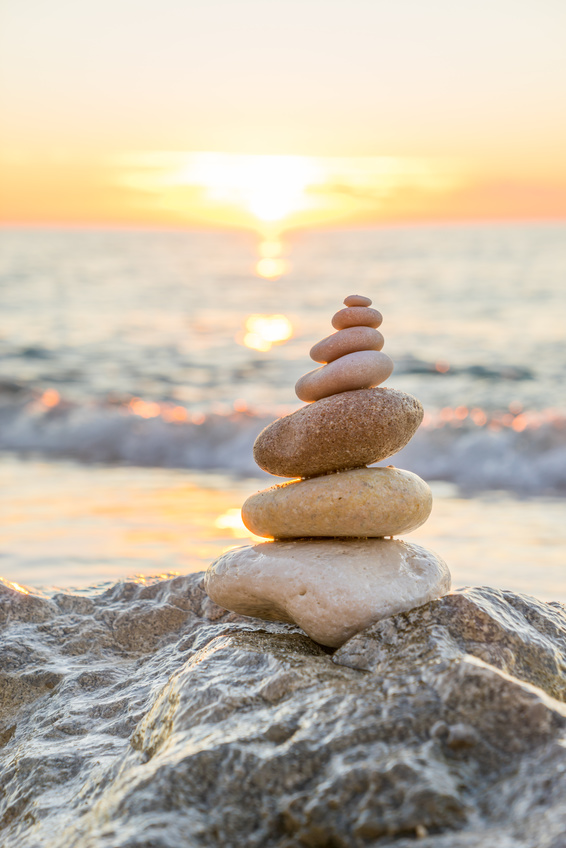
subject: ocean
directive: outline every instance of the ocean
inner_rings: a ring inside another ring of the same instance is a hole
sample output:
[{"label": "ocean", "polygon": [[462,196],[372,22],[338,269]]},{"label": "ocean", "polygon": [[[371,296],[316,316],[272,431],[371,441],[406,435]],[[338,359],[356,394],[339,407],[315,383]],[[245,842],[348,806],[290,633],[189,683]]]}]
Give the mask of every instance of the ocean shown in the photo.
[{"label": "ocean", "polygon": [[425,407],[425,421],[409,446],[387,462],[416,472],[431,484],[436,502],[430,520],[408,537],[435,550],[449,564],[456,586],[485,584],[533,594],[545,600],[566,600],[565,552],[566,534],[566,223],[380,227],[373,229],[291,233],[265,241],[250,233],[10,229],[0,230],[0,574],[5,581],[46,594],[62,588],[93,592],[121,579],[154,580],[160,576],[201,570],[228,547],[255,541],[239,521],[239,506],[248,495],[277,481],[254,466],[251,447],[258,432],[276,417],[300,407],[293,388],[300,375],[317,366],[308,357],[310,346],[333,331],[329,321],[348,293],[366,294],[383,314],[384,349],[396,363],[387,385],[416,395]]}]

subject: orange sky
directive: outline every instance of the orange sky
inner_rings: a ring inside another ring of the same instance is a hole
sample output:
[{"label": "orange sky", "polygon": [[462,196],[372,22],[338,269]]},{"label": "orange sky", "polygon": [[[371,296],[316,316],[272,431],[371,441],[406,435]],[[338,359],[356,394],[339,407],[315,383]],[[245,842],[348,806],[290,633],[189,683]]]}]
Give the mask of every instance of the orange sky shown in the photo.
[{"label": "orange sky", "polygon": [[493,0],[488,4],[459,4],[449,0],[269,0],[97,0],[4,0],[0,17],[0,108],[3,126],[0,154],[0,220],[7,223],[172,226],[244,226],[266,231],[318,224],[369,224],[389,221],[566,218],[566,5],[560,0]]}]

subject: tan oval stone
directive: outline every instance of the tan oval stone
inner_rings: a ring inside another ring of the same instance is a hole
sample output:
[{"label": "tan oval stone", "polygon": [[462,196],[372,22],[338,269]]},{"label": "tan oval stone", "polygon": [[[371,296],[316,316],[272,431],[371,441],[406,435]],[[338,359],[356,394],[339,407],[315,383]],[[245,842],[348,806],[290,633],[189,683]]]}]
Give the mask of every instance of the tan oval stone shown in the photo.
[{"label": "tan oval stone", "polygon": [[296,384],[295,391],[300,400],[310,403],[341,392],[374,387],[385,381],[392,373],[394,365],[390,357],[382,352],[370,350],[371,351],[358,351],[344,356],[330,363],[303,375]]},{"label": "tan oval stone", "polygon": [[343,303],[348,307],[353,306],[363,306],[368,307],[372,305],[372,300],[364,296],[356,295],[350,295],[344,299]]},{"label": "tan oval stone", "polygon": [[356,351],[369,350],[382,350],[384,343],[384,337],[378,330],[365,326],[357,326],[344,329],[332,334],[315,344],[310,351],[310,357],[316,362],[329,363],[343,356]]},{"label": "tan oval stone", "polygon": [[418,607],[450,592],[450,573],[445,563],[432,552],[418,545],[397,540],[369,539],[364,540],[319,540],[275,541],[237,548],[225,553],[210,566],[205,576],[204,588],[212,600],[221,606],[240,614],[298,624],[315,642],[337,648],[357,633],[383,618]]},{"label": "tan oval stone", "polygon": [[337,394],[308,405],[269,424],[258,436],[254,445],[254,459],[261,468],[277,476],[290,477],[311,477],[331,471],[353,468],[382,461],[398,452],[409,442],[422,420],[423,410],[418,400],[409,394],[389,388],[374,388]]},{"label": "tan oval stone", "polygon": [[381,313],[377,310],[364,306],[347,307],[337,312],[333,317],[331,322],[333,327],[338,330],[342,330],[354,326],[368,326],[374,328],[378,328],[381,324],[383,319]]},{"label": "tan oval stone", "polygon": [[250,496],[242,506],[242,518],[247,528],[256,535],[280,539],[308,537],[375,537],[392,536],[413,531],[427,520],[432,507],[432,496],[429,486],[414,473],[392,467],[382,468],[362,468],[281,484]]}]

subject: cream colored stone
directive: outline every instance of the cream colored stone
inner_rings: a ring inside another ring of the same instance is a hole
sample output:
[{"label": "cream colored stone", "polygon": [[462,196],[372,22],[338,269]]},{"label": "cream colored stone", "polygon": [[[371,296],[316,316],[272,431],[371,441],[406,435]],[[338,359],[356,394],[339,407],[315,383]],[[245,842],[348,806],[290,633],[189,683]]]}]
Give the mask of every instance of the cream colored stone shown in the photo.
[{"label": "cream colored stone", "polygon": [[337,394],[307,405],[267,426],[258,436],[254,445],[254,459],[261,468],[276,476],[291,477],[309,477],[332,471],[358,467],[379,462],[396,453],[406,445],[415,433],[423,417],[423,409],[418,400],[411,395],[389,388],[374,388]]},{"label": "cream colored stone", "polygon": [[375,537],[392,536],[413,531],[427,520],[432,507],[432,496],[429,486],[414,473],[392,467],[382,468],[362,468],[281,484],[249,496],[242,508],[242,518],[247,528],[256,535],[281,539],[307,537]]},{"label": "cream colored stone", "polygon": [[375,309],[364,306],[347,307],[337,312],[333,317],[331,322],[333,327],[337,330],[342,330],[354,326],[368,326],[374,328],[378,328],[381,324],[383,319],[381,313]]},{"label": "cream colored stone", "polygon": [[343,356],[357,351],[370,350],[380,351],[384,344],[384,337],[378,330],[365,326],[349,327],[334,333],[315,344],[310,351],[310,357],[316,362],[329,363]]},{"label": "cream colored stone", "polygon": [[300,400],[311,403],[332,395],[347,391],[372,388],[384,382],[392,373],[394,365],[390,357],[380,351],[358,351],[339,358],[333,362],[305,374],[297,382],[295,388],[296,393]]},{"label": "cream colored stone", "polygon": [[368,307],[372,305],[372,300],[364,296],[356,295],[350,295],[344,299],[343,303],[348,307],[357,306],[363,306]]},{"label": "cream colored stone", "polygon": [[446,564],[433,553],[420,546],[397,540],[369,539],[365,540],[308,540],[268,542],[234,549],[224,554],[210,566],[205,576],[205,589],[212,600],[221,606],[240,614],[295,623],[315,641],[330,647],[339,647],[355,634],[381,619],[422,605],[449,592],[450,588],[450,574]]}]

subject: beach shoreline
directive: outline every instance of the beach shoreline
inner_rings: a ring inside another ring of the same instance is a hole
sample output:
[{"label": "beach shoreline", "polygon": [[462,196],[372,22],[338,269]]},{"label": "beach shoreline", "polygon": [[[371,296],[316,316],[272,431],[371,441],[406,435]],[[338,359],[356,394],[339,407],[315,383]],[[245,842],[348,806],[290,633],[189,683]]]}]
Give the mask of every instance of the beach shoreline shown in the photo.
[{"label": "beach shoreline", "polygon": [[[228,548],[262,541],[248,531],[241,522],[240,507],[246,497],[265,486],[265,478],[241,478],[228,474],[197,472],[178,469],[148,469],[125,466],[90,466],[86,488],[84,466],[70,461],[51,462],[37,458],[22,459],[5,453],[0,459],[1,496],[3,516],[1,577],[46,592],[104,586],[136,576],[140,579],[161,574],[183,574],[205,570],[211,562]],[[453,484],[432,481],[433,511],[427,524],[407,536],[409,540],[433,549],[448,563],[456,586],[485,584],[534,595],[545,600],[566,600],[566,579],[563,568],[563,554],[566,541],[562,518],[566,504],[562,497],[523,498],[500,490],[464,497]]]}]

